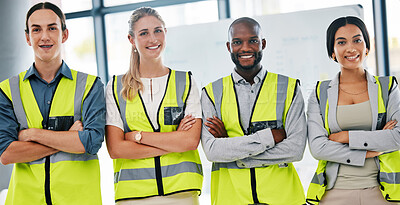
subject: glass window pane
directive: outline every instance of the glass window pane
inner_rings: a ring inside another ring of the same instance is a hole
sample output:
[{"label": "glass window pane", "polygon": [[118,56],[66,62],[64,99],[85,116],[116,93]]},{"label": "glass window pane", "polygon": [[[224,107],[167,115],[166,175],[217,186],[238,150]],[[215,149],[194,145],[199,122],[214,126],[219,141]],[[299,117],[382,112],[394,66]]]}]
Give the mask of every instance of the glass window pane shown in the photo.
[{"label": "glass window pane", "polygon": [[390,69],[391,75],[395,75],[399,80],[400,78],[400,29],[398,20],[400,19],[400,1],[386,1],[387,11],[388,30],[389,46],[389,53]]},{"label": "glass window pane", "polygon": [[236,18],[244,16],[253,16],[273,14],[293,12],[306,10],[319,9],[324,8],[341,6],[348,5],[355,5],[357,4],[362,5],[364,12],[364,23],[366,24],[371,39],[371,50],[369,54],[370,57],[366,60],[366,65],[371,73],[376,73],[376,61],[375,57],[374,36],[373,9],[371,1],[359,0],[337,0],[333,1],[329,0],[305,0],[301,1],[285,0],[249,0],[245,1],[241,0],[230,0],[231,12],[231,17]]},{"label": "glass window pane", "polygon": [[153,0],[104,0],[104,6],[108,7],[111,6],[115,6],[119,5],[128,4],[144,2],[155,1]]},{"label": "glass window pane", "polygon": [[68,13],[80,11],[88,10],[92,9],[92,0],[59,0],[57,1],[61,1],[61,7],[64,13]]},{"label": "glass window pane", "polygon": [[[107,47],[108,56],[109,76],[122,74],[126,72],[129,66],[129,62],[131,49],[131,45],[129,42],[127,37],[128,33],[128,21],[132,11],[124,12],[106,15],[105,18],[106,25]],[[159,12],[166,24],[167,28],[183,25],[211,22],[218,20],[218,10],[217,1],[213,0],[211,1],[207,1],[162,7],[156,7],[155,9]],[[208,15],[203,15],[206,11]]]},{"label": "glass window pane", "polygon": [[97,67],[95,51],[95,43],[94,36],[93,21],[92,17],[81,18],[68,20],[66,22],[67,27],[69,31],[69,36],[67,40],[64,44],[64,58],[69,67],[72,69],[80,71],[94,75],[97,75]]}]

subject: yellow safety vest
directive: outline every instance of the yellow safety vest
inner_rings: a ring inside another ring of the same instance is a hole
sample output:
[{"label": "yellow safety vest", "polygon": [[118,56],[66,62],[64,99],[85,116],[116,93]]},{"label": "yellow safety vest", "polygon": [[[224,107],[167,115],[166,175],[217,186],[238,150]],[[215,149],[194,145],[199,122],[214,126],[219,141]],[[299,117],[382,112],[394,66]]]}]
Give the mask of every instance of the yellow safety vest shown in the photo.
[{"label": "yellow safety vest", "polygon": [[[213,163],[211,178],[211,199],[213,205],[228,205],[259,204],[282,205],[297,205],[305,203],[303,188],[296,171],[292,163],[277,164],[258,168],[241,168],[236,165],[236,161],[227,163]],[[208,96],[215,106],[218,116],[223,122],[226,130],[229,137],[237,137],[254,133],[265,128],[280,129],[284,128],[287,113],[294,97],[297,84],[297,80],[280,75],[268,72],[263,80],[251,117],[250,126],[248,130],[244,130],[241,124],[239,114],[239,106],[232,76],[228,76],[220,79],[206,86],[205,90]]]},{"label": "yellow safety vest", "polygon": [[[81,154],[75,154],[63,152],[58,153],[27,163],[16,163],[13,170],[6,200],[6,205],[47,204],[63,204],[67,205],[76,204],[87,204],[96,205],[101,204],[100,175],[99,163],[97,155]],[[73,79],[62,77],[55,91],[51,105],[47,127],[43,127],[42,123],[43,119],[30,84],[29,79],[23,79],[27,71],[2,82],[0,87],[13,104],[14,111],[21,130],[28,128],[33,128],[46,129],[58,131],[64,131],[68,130],[75,120],[81,120],[81,106],[83,102],[97,78],[93,76],[72,70],[71,71]]]},{"label": "yellow safety vest", "polygon": [[[163,196],[188,191],[197,191],[199,195],[202,187],[203,175],[201,162],[197,149],[180,153],[171,153],[156,157],[141,159],[114,159],[114,176],[115,200],[137,199],[155,196]],[[167,82],[165,93],[158,110],[158,121],[159,129],[156,130],[148,117],[140,92],[131,100],[125,101],[121,95],[122,84],[121,82],[122,76],[113,76],[113,90],[114,98],[118,106],[124,125],[124,133],[138,130],[146,132],[171,132],[176,130],[180,121],[184,116],[185,104],[191,88],[191,78],[190,73],[170,70]]]},{"label": "yellow safety vest", "polygon": [[[400,151],[391,152],[385,153],[379,156],[379,166],[378,181],[380,185],[380,189],[385,199],[390,202],[400,202]],[[382,77],[374,76],[379,87],[378,92],[378,117],[376,130],[381,130],[387,122],[386,115],[387,115],[386,111],[389,95],[393,85],[396,79],[391,76]],[[319,160],[318,166],[313,178],[308,189],[307,198],[307,202],[313,204],[317,205],[325,193],[327,185],[326,174],[326,167],[327,161],[323,160]],[[327,90],[331,81],[327,80],[328,81],[317,82],[316,95],[320,106],[322,119],[324,124],[324,126],[330,136],[330,130],[328,120],[329,105],[327,93]]]}]

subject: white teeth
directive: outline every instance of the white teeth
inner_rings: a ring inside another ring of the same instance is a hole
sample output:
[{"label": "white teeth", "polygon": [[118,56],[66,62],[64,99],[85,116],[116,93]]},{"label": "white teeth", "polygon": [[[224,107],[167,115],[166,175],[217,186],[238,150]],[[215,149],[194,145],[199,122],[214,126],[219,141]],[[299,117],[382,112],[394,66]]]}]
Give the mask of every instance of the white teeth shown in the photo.
[{"label": "white teeth", "polygon": [[158,44],[157,46],[149,47],[147,48],[150,49],[156,49],[160,46]]},{"label": "white teeth", "polygon": [[240,58],[243,58],[247,59],[252,57],[252,55],[247,55],[249,56],[240,56]]},{"label": "white teeth", "polygon": [[353,60],[357,58],[359,56],[357,55],[355,56],[350,56],[352,57],[347,56],[346,58],[350,60]]},{"label": "white teeth", "polygon": [[43,45],[45,46],[41,46],[39,47],[46,48],[50,48],[52,46],[50,45],[47,46]]}]

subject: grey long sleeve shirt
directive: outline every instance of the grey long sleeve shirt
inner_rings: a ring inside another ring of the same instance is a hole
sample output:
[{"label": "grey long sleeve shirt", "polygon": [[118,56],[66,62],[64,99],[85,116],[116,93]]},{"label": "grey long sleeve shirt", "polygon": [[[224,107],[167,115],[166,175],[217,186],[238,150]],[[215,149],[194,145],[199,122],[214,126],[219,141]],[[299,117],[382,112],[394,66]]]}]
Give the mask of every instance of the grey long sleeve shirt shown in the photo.
[{"label": "grey long sleeve shirt", "polygon": [[[307,129],[304,108],[304,100],[300,89],[297,88],[292,104],[287,114],[285,129],[287,138],[278,144],[274,144],[274,139],[270,128],[264,129],[252,134],[241,137],[227,138],[216,138],[209,132],[207,127],[203,123],[201,140],[204,151],[208,159],[213,162],[232,162],[236,161],[237,166],[245,168],[261,167],[276,164],[293,162],[301,160],[305,149]],[[233,73],[233,77],[235,88],[237,92],[240,115],[242,125],[245,130],[249,127],[250,118],[253,106],[261,86],[261,82],[267,72],[264,68],[254,78],[254,84],[252,85],[244,80],[235,70]],[[207,121],[206,119],[217,115],[216,109],[203,89],[201,99],[203,114],[203,122]]]}]

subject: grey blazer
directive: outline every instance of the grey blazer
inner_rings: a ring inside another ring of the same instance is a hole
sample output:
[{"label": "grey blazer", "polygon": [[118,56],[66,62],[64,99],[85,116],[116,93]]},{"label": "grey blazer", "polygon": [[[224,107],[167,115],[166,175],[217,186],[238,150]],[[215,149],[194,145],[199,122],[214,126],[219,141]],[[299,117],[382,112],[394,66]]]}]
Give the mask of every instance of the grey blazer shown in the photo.
[{"label": "grey blazer", "polygon": [[[324,127],[318,102],[316,96],[315,90],[309,97],[307,114],[308,120],[307,124],[308,128],[308,138],[311,154],[318,160],[324,160],[328,161],[326,169],[326,173],[328,185],[326,189],[332,189],[336,180],[339,167],[339,164],[344,164],[356,166],[364,166],[365,158],[367,150],[383,152],[388,152],[400,149],[400,123],[397,123],[395,127],[391,130],[376,130],[378,111],[378,86],[374,77],[366,71],[369,98],[371,106],[372,116],[372,131],[349,131],[349,144],[344,144],[328,140],[328,134]],[[339,79],[339,72],[334,79],[330,82],[327,92],[329,104],[328,119],[329,127],[332,133],[334,133],[342,131],[338,125],[336,117],[338,97]],[[394,120],[400,121],[400,92],[395,81],[388,99],[387,114],[387,121]],[[379,162],[376,158],[377,165],[379,166]]]}]

